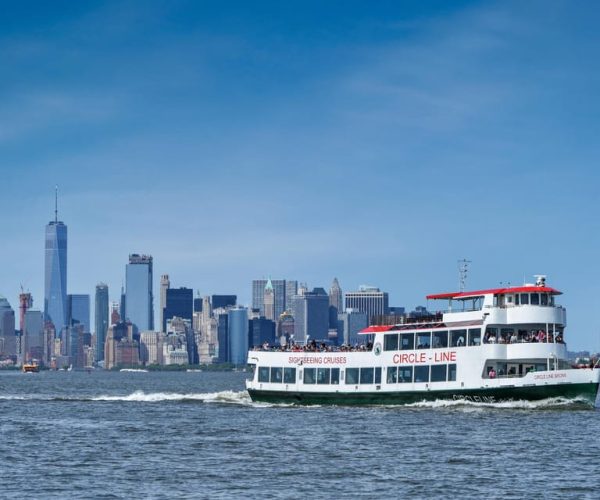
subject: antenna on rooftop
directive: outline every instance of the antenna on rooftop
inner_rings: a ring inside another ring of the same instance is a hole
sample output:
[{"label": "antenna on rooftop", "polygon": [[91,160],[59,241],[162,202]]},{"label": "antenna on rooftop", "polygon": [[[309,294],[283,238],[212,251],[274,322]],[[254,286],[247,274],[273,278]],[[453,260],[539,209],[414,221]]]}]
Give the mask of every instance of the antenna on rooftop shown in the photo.
[{"label": "antenna on rooftop", "polygon": [[465,292],[466,281],[468,273],[468,266],[472,261],[466,259],[458,260],[459,280],[459,292]]},{"label": "antenna on rooftop", "polygon": [[58,221],[58,185],[55,185],[55,223],[59,222]]}]

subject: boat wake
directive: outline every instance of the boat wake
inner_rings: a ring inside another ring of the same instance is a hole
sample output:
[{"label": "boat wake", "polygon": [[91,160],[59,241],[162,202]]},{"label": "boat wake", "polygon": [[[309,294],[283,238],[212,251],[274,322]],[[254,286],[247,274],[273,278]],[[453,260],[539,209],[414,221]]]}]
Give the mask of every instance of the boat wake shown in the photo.
[{"label": "boat wake", "polygon": [[447,408],[470,409],[492,408],[496,409],[541,410],[574,409],[593,409],[594,405],[587,400],[582,398],[571,399],[562,397],[550,398],[535,401],[521,400],[490,402],[477,402],[466,400],[443,400],[423,401],[405,405],[405,407],[420,408]]},{"label": "boat wake", "polygon": [[168,393],[164,392],[150,393],[146,393],[143,391],[136,391],[130,394],[122,396],[104,395],[91,398],[92,401],[110,401],[137,402],[146,402],[151,403],[169,401],[198,401],[206,403],[221,403],[244,404],[252,403],[246,391],[224,391],[209,393]]},{"label": "boat wake", "polygon": [[30,402],[35,401],[62,402],[123,402],[146,403],[154,403],[171,401],[176,402],[191,402],[237,404],[242,405],[254,405],[251,400],[246,391],[224,391],[208,393],[187,393],[153,392],[136,391],[127,395],[101,395],[95,396],[73,395],[42,395],[38,394],[20,395],[0,395],[0,401],[25,401]]}]

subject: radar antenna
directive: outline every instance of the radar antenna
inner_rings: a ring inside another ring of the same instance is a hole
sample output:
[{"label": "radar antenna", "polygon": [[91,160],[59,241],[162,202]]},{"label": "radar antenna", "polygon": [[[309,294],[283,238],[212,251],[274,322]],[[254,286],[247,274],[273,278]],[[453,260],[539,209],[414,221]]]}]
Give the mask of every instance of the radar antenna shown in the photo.
[{"label": "radar antenna", "polygon": [[464,292],[465,291],[467,275],[468,275],[468,265],[473,262],[467,259],[463,259],[458,261],[459,278],[459,292]]}]

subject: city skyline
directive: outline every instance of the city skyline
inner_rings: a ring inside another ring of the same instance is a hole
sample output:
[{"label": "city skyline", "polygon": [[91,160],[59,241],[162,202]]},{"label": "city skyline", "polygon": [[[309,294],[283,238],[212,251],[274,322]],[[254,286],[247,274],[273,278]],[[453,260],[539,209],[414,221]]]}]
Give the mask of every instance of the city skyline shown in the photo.
[{"label": "city skyline", "polygon": [[62,5],[60,9],[39,2],[34,16],[21,6],[10,6],[0,32],[5,107],[0,113],[1,187],[0,206],[11,243],[4,246],[0,291],[16,309],[21,284],[33,293],[36,308],[43,310],[43,226],[52,217],[54,184],[61,186],[60,218],[69,226],[68,292],[93,295],[95,283],[107,282],[113,302],[125,280],[122,269],[130,252],[154,255],[154,275],[169,274],[174,286],[187,286],[207,295],[237,293],[240,303],[250,304],[252,279],[287,276],[326,289],[335,275],[346,292],[366,282],[390,293],[390,304],[411,308],[426,304],[426,294],[458,289],[457,260],[472,259],[467,288],[478,289],[532,281],[534,274],[547,274],[548,282],[565,293],[558,299],[569,310],[568,347],[600,350],[600,320],[590,320],[600,274],[596,252],[600,244],[596,214],[599,153],[595,144],[599,64],[595,52],[600,6],[591,2],[576,10],[567,3],[519,2],[394,3],[286,7],[271,2],[256,10],[240,4],[224,10],[187,2]]}]

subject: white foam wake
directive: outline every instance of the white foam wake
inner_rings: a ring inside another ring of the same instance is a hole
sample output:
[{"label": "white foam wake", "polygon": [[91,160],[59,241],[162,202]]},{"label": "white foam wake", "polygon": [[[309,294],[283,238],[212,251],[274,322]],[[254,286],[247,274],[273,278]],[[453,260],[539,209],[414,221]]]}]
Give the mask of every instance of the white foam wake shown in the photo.
[{"label": "white foam wake", "polygon": [[444,400],[442,399],[430,401],[423,401],[405,405],[406,407],[425,408],[447,408],[460,407],[483,408],[520,409],[528,410],[547,409],[552,409],[574,407],[593,407],[588,400],[579,398],[571,399],[560,397],[550,398],[535,401],[521,400],[494,402],[477,402],[465,400]]},{"label": "white foam wake", "polygon": [[249,404],[251,401],[246,391],[241,391],[237,392],[231,391],[225,391],[209,393],[168,393],[164,392],[150,393],[146,393],[143,391],[136,391],[130,394],[122,396],[102,395],[90,398],[93,401],[108,401],[139,402],[146,402],[150,403],[168,401],[199,401],[207,403],[220,403]]}]

